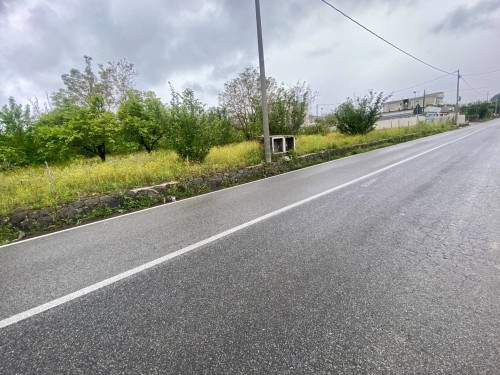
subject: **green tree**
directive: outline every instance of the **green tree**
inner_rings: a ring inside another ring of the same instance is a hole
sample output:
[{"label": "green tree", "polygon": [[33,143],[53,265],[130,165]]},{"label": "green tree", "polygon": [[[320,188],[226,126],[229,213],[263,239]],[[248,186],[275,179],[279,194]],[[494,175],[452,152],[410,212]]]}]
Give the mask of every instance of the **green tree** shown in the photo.
[{"label": "green tree", "polygon": [[[268,101],[268,110],[269,130],[271,135],[286,134],[290,133],[289,122],[289,115],[290,115],[287,103],[286,92],[281,88],[276,92],[271,94]],[[261,112],[260,107],[259,109],[259,115]]]},{"label": "green tree", "polygon": [[482,119],[491,117],[492,111],[491,104],[488,102],[481,102],[478,106],[478,111],[479,119]]},{"label": "green tree", "polygon": [[340,105],[335,112],[335,115],[337,119],[337,129],[342,133],[351,135],[366,134],[375,129],[375,124],[381,116],[381,110],[388,96],[384,97],[382,92],[378,94],[370,89],[368,94],[363,97],[356,97],[354,100],[348,97],[347,101]]},{"label": "green tree", "polygon": [[224,145],[244,140],[244,135],[240,132],[235,129],[232,124],[231,119],[228,114],[227,109],[223,107],[213,107],[208,110],[208,121],[210,133],[211,141],[212,145]]},{"label": "green tree", "polygon": [[76,108],[72,116],[64,123],[65,137],[69,145],[85,153],[99,156],[103,162],[106,160],[106,155],[110,148],[116,141],[121,130],[114,113],[105,109],[105,101],[102,96],[97,95],[89,100],[89,105]]},{"label": "green tree", "polygon": [[[224,85],[224,91],[219,94],[219,106],[226,108],[232,119],[234,127],[243,131],[248,139],[253,139],[263,133],[260,76],[258,69],[254,68],[247,68],[242,73]],[[268,104],[270,134],[297,134],[304,121],[311,103],[315,95],[305,82],[298,82],[294,85],[286,87],[282,84],[278,85],[275,79],[271,77],[266,77]]]},{"label": "green tree", "polygon": [[52,102],[57,106],[62,105],[63,99],[68,98],[75,104],[81,106],[86,106],[91,105],[91,101],[97,96],[102,96],[104,105],[107,110],[115,110],[126,98],[126,92],[134,87],[134,80],[137,74],[133,64],[129,63],[124,59],[117,62],[108,62],[107,67],[102,64],[98,64],[98,72],[96,73],[92,66],[92,58],[88,56],[84,56],[85,64],[85,70],[82,72],[75,68],[71,69],[69,74],[63,74],[61,77],[66,88],[60,90],[52,95]]},{"label": "green tree", "polygon": [[[224,84],[224,91],[219,94],[219,106],[226,108],[235,128],[243,131],[248,139],[253,139],[262,134],[262,115],[259,71],[255,68],[247,67],[243,72],[239,73],[237,77],[229,81]],[[267,91],[268,95],[276,91],[277,86],[275,78],[268,77],[267,80]]]},{"label": "green tree", "polygon": [[268,105],[269,109],[269,125],[271,134],[298,134],[300,129],[304,122],[309,108],[315,96],[311,91],[310,87],[304,82],[296,82],[298,83],[287,88],[282,85],[269,95]]},{"label": "green tree", "polygon": [[81,109],[79,107],[71,103],[71,100],[65,99],[61,106],[40,114],[39,118],[35,123],[35,139],[36,145],[41,161],[48,161],[63,162],[77,155],[78,151],[71,147],[69,140],[70,135],[65,126],[70,120],[77,116],[77,112]]},{"label": "green tree", "polygon": [[161,100],[152,92],[129,91],[127,99],[120,105],[117,113],[118,117],[123,125],[123,131],[126,139],[134,141],[146,149],[150,153],[158,143],[169,131],[168,112]]},{"label": "green tree", "polygon": [[0,153],[1,157],[0,161],[2,170],[11,167],[20,166],[28,164],[36,158],[36,153],[34,147],[33,123],[29,104],[24,106],[17,104],[14,98],[10,97],[8,101],[8,105],[4,105],[0,111]]},{"label": "green tree", "polygon": [[298,134],[301,127],[303,125],[309,109],[316,96],[316,93],[312,91],[307,83],[298,81],[295,85],[289,87],[286,91],[286,96],[289,113],[288,127],[289,127],[292,134]]},{"label": "green tree", "polygon": [[195,98],[193,90],[189,89],[185,89],[182,94],[175,92],[172,87],[171,112],[171,122],[173,129],[173,147],[180,157],[199,162],[203,161],[210,151],[211,145],[211,138],[208,120],[204,105],[199,100]]},{"label": "green tree", "polygon": [[460,113],[468,116],[470,120],[479,120],[481,119],[490,118],[492,114],[495,110],[495,103],[485,101],[481,102],[477,102],[466,105],[460,106]]}]

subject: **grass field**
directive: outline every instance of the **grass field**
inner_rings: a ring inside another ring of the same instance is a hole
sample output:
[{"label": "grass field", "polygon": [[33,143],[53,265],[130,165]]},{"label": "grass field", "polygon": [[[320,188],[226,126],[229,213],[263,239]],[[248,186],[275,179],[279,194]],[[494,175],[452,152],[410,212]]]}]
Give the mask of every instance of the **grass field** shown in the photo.
[{"label": "grass field", "polygon": [[[47,171],[44,166],[28,167],[9,172],[0,172],[0,215],[8,215],[19,209],[35,209],[49,207],[73,201],[83,196],[120,191],[126,189],[157,184],[164,181],[184,179],[205,174],[230,170],[261,163],[263,153],[261,146],[254,141],[212,148],[203,164],[189,164],[179,159],[173,151],[159,150],[148,154],[144,152],[125,155],[110,156],[104,164],[98,158],[74,160],[70,163],[50,166],[51,172],[56,194],[52,190]],[[347,136],[334,132],[324,135],[304,135],[296,138],[296,155],[301,155],[331,148],[337,148],[401,135],[417,131],[429,133],[435,133],[450,129],[449,125],[436,124],[413,127],[376,130],[365,136]]]}]

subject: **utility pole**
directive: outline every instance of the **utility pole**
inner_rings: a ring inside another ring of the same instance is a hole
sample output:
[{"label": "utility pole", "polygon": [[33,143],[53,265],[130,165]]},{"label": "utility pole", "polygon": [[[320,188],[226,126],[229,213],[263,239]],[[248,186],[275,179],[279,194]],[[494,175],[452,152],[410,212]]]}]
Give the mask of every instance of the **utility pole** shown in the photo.
[{"label": "utility pole", "polygon": [[265,72],[264,57],[262,35],[261,19],[260,10],[260,4],[259,0],[255,0],[257,31],[258,41],[259,63],[260,72],[261,92],[262,99],[263,121],[264,143],[265,157],[265,161],[268,165],[271,161],[270,142],[269,123],[268,119],[267,96],[266,77]]},{"label": "utility pole", "polygon": [[416,115],[416,125],[418,128],[419,119],[419,115],[418,113],[419,111],[417,97],[417,91],[414,91],[416,104],[415,103]]},{"label": "utility pole", "polygon": [[423,111],[424,117],[425,115],[425,102],[426,96],[426,92],[424,89],[423,98],[423,106],[422,104]]},{"label": "utility pole", "polygon": [[459,83],[460,77],[459,70],[457,70],[457,86],[456,101],[455,114],[456,118],[455,118],[457,128],[459,125]]}]

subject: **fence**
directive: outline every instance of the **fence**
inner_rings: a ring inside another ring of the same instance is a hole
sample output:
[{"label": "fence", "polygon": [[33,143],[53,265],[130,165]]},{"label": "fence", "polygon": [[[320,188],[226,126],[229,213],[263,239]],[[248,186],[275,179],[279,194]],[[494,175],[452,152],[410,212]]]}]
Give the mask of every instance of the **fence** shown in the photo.
[{"label": "fence", "polygon": [[[376,129],[393,128],[397,128],[413,126],[417,125],[417,116],[412,116],[408,117],[403,117],[387,119],[383,119],[379,120],[376,124]],[[418,122],[424,122],[427,124],[432,124],[450,122],[455,122],[455,115],[453,114],[443,116],[418,116]],[[465,115],[459,115],[459,124],[465,124],[467,123]]]}]

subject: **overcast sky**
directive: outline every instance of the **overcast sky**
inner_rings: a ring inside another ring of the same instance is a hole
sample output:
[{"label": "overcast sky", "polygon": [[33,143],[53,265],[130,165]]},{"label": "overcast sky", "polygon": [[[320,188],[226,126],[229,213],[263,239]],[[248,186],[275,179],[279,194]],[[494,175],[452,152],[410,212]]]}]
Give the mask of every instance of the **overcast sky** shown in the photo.
[{"label": "overcast sky", "polygon": [[[63,86],[60,76],[73,68],[84,69],[83,55],[91,56],[95,64],[124,58],[135,64],[138,73],[136,88],[155,91],[165,102],[170,99],[168,81],[179,91],[187,87],[194,89],[197,96],[210,105],[217,105],[217,96],[225,83],[249,66],[258,66],[254,0],[0,0],[0,105],[5,104],[10,95],[22,104],[36,95],[41,99]],[[261,0],[262,24],[267,75],[287,84],[305,80],[318,95],[317,104],[327,112],[348,96],[363,95],[370,89],[387,93],[395,91],[394,99],[422,94],[424,89],[428,92],[444,91],[446,102],[455,102],[456,76],[450,76],[413,88],[407,88],[444,75],[412,59],[386,44],[335,11],[320,0]],[[332,0],[331,3],[367,27],[411,54],[447,72],[459,70],[464,75],[500,70],[500,1],[446,0]],[[465,76],[465,80],[476,90],[472,90],[461,80],[462,103],[486,98],[500,92],[500,72],[489,74]]]}]

